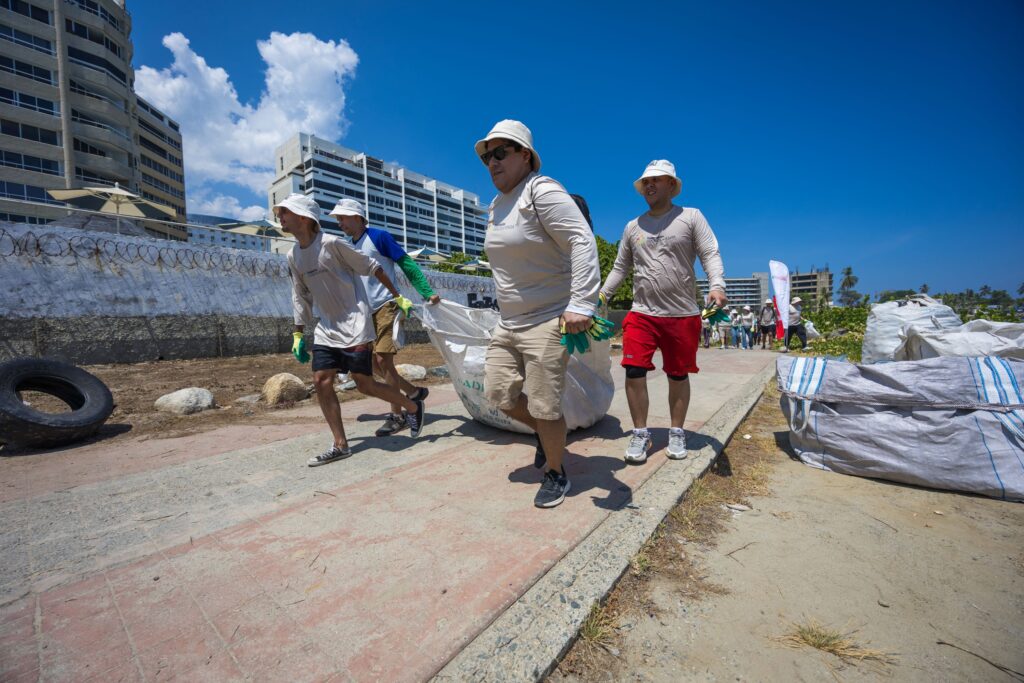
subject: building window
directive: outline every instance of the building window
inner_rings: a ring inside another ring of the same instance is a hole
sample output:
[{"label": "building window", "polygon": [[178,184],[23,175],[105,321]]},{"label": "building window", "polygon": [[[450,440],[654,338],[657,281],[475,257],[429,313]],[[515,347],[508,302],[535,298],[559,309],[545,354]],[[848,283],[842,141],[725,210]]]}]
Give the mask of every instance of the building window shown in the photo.
[{"label": "building window", "polygon": [[59,146],[60,144],[57,132],[22,123],[5,120],[0,120],[0,133],[28,140]]},{"label": "building window", "polygon": [[23,108],[55,116],[59,116],[59,111],[55,102],[5,88],[0,88],[0,101]]},{"label": "building window", "polygon": [[67,0],[69,3],[77,5],[84,10],[101,18],[120,32],[121,30],[121,23],[118,18],[111,14],[95,0]]},{"label": "building window", "polygon": [[0,25],[0,38],[29,48],[52,56],[54,52],[50,41],[32,35],[5,25]]},{"label": "building window", "polygon": [[62,205],[63,203],[56,200],[49,196],[44,188],[35,186],[12,182],[0,181],[0,197],[17,199],[40,202],[57,205]]},{"label": "building window", "polygon": [[76,22],[69,19],[65,19],[65,27],[67,32],[83,38],[95,43],[103,46],[119,58],[122,58],[122,49],[118,44],[112,41],[101,32],[94,29],[90,29],[87,25]]},{"label": "building window", "polygon": [[37,157],[17,152],[0,150],[0,165],[15,168],[58,176],[62,174],[57,161]]},{"label": "building window", "polygon": [[106,102],[118,109],[122,111],[128,111],[123,99],[117,99],[106,96],[74,80],[69,80],[69,88],[72,92],[83,95],[90,98]]},{"label": "building window", "polygon": [[49,25],[51,23],[49,11],[37,6],[21,0],[0,0],[0,8],[9,10],[23,15],[35,20]]},{"label": "building window", "polygon": [[55,84],[54,83],[53,75],[51,71],[17,60],[12,59],[6,56],[0,55],[0,70],[5,71],[26,78],[51,85]]},{"label": "building window", "polygon": [[73,141],[73,147],[75,151],[77,151],[101,157],[108,157],[107,153],[103,150],[95,147],[76,138]]}]

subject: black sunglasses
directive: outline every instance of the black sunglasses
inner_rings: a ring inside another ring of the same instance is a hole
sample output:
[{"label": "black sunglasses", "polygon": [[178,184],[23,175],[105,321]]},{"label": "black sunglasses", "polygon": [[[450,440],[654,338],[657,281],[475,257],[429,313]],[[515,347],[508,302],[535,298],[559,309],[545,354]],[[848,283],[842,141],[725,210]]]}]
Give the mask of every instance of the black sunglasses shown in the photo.
[{"label": "black sunglasses", "polygon": [[508,148],[516,146],[512,143],[506,143],[480,155],[480,158],[484,165],[488,165],[492,157],[500,161],[504,160],[509,154]]}]

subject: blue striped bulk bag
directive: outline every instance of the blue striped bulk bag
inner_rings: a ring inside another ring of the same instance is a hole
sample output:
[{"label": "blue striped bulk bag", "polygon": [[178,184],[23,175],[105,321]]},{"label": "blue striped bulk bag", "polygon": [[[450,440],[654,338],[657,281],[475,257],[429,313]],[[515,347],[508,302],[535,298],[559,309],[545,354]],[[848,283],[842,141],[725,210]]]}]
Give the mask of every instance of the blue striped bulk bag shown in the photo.
[{"label": "blue striped bulk bag", "polygon": [[806,464],[835,472],[934,488],[970,492],[1007,500],[1024,502],[1024,361],[993,357],[945,357],[871,365],[861,365],[818,357],[780,357],[777,361],[777,379],[782,409],[790,427],[790,442],[797,456]]}]

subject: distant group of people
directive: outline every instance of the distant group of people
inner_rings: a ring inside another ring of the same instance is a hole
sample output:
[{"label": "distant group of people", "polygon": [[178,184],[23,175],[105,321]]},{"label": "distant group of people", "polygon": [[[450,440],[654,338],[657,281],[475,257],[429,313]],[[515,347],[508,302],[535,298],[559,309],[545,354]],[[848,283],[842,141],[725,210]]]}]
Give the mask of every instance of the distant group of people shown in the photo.
[{"label": "distant group of people", "polygon": [[[704,348],[708,348],[717,343],[722,348],[753,349],[759,345],[762,350],[770,348],[772,340],[776,337],[778,314],[771,298],[767,298],[757,314],[752,311],[751,306],[745,305],[741,309],[733,308],[728,311],[729,321],[712,324],[704,320],[702,326],[702,340]],[[802,298],[795,297],[791,300],[787,331],[783,352],[788,352],[791,339],[794,335],[799,339],[802,349],[806,347],[806,327],[802,318]]]},{"label": "distant group of people", "polygon": [[[567,435],[562,403],[568,357],[562,336],[593,331],[596,311],[632,272],[634,305],[623,322],[623,359],[627,398],[633,426],[623,457],[630,463],[644,463],[653,445],[648,426],[647,372],[654,369],[652,357],[660,350],[667,379],[670,425],[667,456],[675,460],[687,457],[684,425],[690,397],[689,374],[699,372],[695,359],[701,332],[700,303],[696,300],[694,262],[698,257],[711,284],[707,302],[726,307],[724,268],[715,235],[700,210],[673,204],[683,184],[668,160],[653,160],[633,184],[649,209],[626,225],[612,270],[602,287],[595,237],[579,205],[558,181],[540,174],[541,162],[530,130],[519,121],[503,120],[474,145],[498,192],[489,208],[485,246],[494,277],[500,316],[486,355],[484,392],[488,400],[509,416],[534,430],[536,439],[534,465],[545,473],[533,504],[546,509],[560,504],[572,487],[563,463]],[[394,288],[394,265],[399,266],[428,304],[439,300],[415,265],[387,232],[368,226],[363,205],[345,198],[330,212],[353,243],[322,233],[316,201],[295,193],[273,207],[282,228],[297,238],[288,258],[292,278],[295,328],[293,352],[301,362],[308,362],[304,332],[315,308],[320,319],[313,336],[312,365],[317,395],[334,443],[307,463],[314,467],[351,456],[334,387],[337,372],[349,372],[360,392],[387,401],[392,409],[377,435],[384,436],[408,428],[415,439],[424,426],[427,389],[412,386],[394,372],[394,346],[388,343],[396,315],[406,315],[413,304]],[[374,380],[374,367],[387,381]]]}]

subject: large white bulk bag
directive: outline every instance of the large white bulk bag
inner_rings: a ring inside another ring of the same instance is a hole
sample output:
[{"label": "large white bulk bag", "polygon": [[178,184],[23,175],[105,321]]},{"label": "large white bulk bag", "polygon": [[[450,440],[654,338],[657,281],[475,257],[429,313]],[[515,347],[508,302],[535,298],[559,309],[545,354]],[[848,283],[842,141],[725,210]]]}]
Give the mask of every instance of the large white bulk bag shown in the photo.
[{"label": "large white bulk bag", "polygon": [[935,329],[957,328],[963,323],[958,315],[949,307],[924,294],[918,294],[903,300],[872,305],[868,318],[862,348],[862,363],[874,363],[894,360],[894,352],[901,342],[901,333],[906,325],[912,324],[925,325]]},{"label": "large white bulk bag", "polygon": [[790,426],[789,442],[802,462],[829,471],[935,488],[970,492],[1007,500],[1024,501],[1024,399],[1020,390],[1024,382],[1024,362],[990,357],[945,357],[871,365],[862,365],[816,357],[780,357],[777,361],[777,378],[783,412]]},{"label": "large white bulk bag", "polygon": [[994,356],[1024,360],[1024,323],[995,322],[986,320],[973,320],[957,328],[936,329],[930,325],[911,324],[904,328],[901,343],[894,353],[894,360],[917,360],[945,356]]},{"label": "large white bulk bag", "polygon": [[[444,358],[455,389],[470,415],[485,424],[515,432],[532,433],[530,428],[508,417],[500,410],[487,402],[484,396],[484,370],[487,347],[500,319],[498,312],[492,309],[468,308],[443,298],[437,305],[416,306],[416,311],[432,342]],[[569,357],[563,401],[563,413],[569,430],[591,426],[605,416],[611,404],[614,388],[611,372],[610,343],[591,341],[590,350],[582,355],[575,353]]]}]

